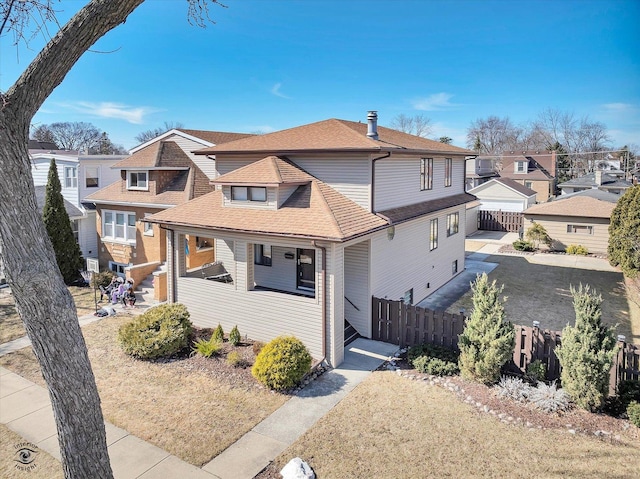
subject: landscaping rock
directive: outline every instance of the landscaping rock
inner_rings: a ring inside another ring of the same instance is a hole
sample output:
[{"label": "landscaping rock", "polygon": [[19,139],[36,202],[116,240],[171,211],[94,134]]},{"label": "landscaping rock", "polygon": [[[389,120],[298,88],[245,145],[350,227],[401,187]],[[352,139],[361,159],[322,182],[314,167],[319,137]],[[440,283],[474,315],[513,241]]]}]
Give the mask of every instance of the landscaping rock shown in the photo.
[{"label": "landscaping rock", "polygon": [[315,479],[316,475],[308,464],[301,459],[297,457],[288,462],[282,469],[280,473],[284,479]]}]

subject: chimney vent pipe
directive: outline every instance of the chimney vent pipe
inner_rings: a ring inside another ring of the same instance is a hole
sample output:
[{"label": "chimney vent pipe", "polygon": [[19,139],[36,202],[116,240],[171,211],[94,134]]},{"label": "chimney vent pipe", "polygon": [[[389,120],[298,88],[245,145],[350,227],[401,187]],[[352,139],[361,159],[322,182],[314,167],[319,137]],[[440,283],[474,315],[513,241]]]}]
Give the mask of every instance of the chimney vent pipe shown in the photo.
[{"label": "chimney vent pipe", "polygon": [[367,117],[368,122],[368,126],[367,137],[372,138],[370,139],[378,140],[377,121],[377,111],[369,111]]}]

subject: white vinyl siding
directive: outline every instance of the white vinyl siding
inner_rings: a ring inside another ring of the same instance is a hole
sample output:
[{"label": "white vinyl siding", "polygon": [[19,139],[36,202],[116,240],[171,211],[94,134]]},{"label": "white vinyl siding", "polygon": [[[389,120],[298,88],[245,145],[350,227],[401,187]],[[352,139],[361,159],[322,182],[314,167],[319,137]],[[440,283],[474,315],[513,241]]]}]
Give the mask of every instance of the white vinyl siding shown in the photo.
[{"label": "white vinyl siding", "polygon": [[445,163],[444,158],[435,157],[433,171],[433,190],[421,190],[420,177],[420,158],[392,158],[380,160],[375,164],[375,201],[374,210],[380,211],[437,199],[447,196],[464,193],[464,159],[455,157],[452,160],[452,186],[445,189],[444,185],[445,179]]},{"label": "white vinyl siding", "polygon": [[509,187],[499,182],[494,181],[490,181],[470,190],[469,193],[475,195],[481,203],[479,209],[483,211],[496,211],[498,210],[512,212],[521,212],[531,205],[535,204],[536,199],[535,195],[528,197]]},{"label": "white vinyl siding", "polygon": [[96,214],[93,210],[87,213],[87,217],[79,220],[79,245],[81,249],[84,259],[92,257],[94,258],[98,257],[98,236],[96,230]]},{"label": "white vinyl siding", "polygon": [[300,185],[283,185],[277,188],[277,206],[278,208],[282,206],[296,190]]},{"label": "white vinyl siding", "polygon": [[[464,234],[450,236],[440,235],[438,247],[435,251],[429,251],[430,220],[437,216],[433,215],[395,226],[396,232],[393,240],[389,241],[385,232],[377,233],[371,241],[371,290],[373,296],[396,300],[401,299],[405,292],[414,289],[414,304],[431,294],[451,279],[451,264],[457,258],[460,272],[464,270]],[[455,212],[454,208],[437,213],[439,231],[445,230],[447,213]],[[464,208],[460,212],[462,224],[464,224]]]},{"label": "white vinyl siding", "polygon": [[[294,292],[298,292],[296,286],[297,272],[296,247],[271,246],[271,267],[260,265],[254,265],[254,280],[257,286],[264,286],[283,291]],[[284,256],[287,254],[294,257],[289,259]]]},{"label": "white vinyl siding", "polygon": [[[525,212],[525,231],[533,221],[542,225],[553,240],[552,248],[562,250],[572,244],[585,246],[590,253],[606,253],[608,248],[609,234],[608,230],[609,224],[609,219],[603,218],[587,218],[563,216],[537,215],[527,215]],[[578,227],[583,230],[584,234],[567,232],[569,225]],[[585,234],[590,229],[592,234]]]},{"label": "white vinyl siding", "polygon": [[369,240],[344,249],[344,296],[351,301],[353,305],[345,299],[344,304],[345,317],[356,330],[362,335],[366,337],[371,337],[370,305],[369,286]]},{"label": "white vinyl siding", "polygon": [[206,175],[211,179],[216,179],[216,167],[215,160],[210,158],[206,155],[196,155],[192,152],[211,145],[209,142],[203,142],[201,143],[173,134],[164,139],[167,141],[174,141],[200,169]]},{"label": "white vinyl siding", "polygon": [[[223,193],[223,204],[225,207],[246,208],[273,209],[277,208],[276,188],[266,188],[266,201],[255,201],[236,199],[232,199],[232,190],[237,198],[242,192],[242,187],[228,186],[224,185],[222,189]],[[260,189],[264,191],[261,187]]]}]

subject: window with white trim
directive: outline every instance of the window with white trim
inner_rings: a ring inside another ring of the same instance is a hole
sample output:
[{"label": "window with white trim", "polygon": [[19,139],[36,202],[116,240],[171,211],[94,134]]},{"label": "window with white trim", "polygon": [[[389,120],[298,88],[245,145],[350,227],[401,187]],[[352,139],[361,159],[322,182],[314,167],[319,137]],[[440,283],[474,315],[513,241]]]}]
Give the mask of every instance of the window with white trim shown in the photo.
[{"label": "window with white trim", "polygon": [[148,171],[127,171],[127,189],[134,190],[148,190]]},{"label": "window with white trim", "polygon": [[102,239],[122,242],[135,243],[136,239],[136,217],[135,213],[117,211],[103,210],[102,215]]},{"label": "window with white trim", "polygon": [[431,190],[433,187],[433,158],[420,158],[420,190]]},{"label": "window with white trim", "polygon": [[124,278],[126,274],[125,273],[125,268],[129,265],[125,264],[118,263],[111,261],[109,261],[109,269],[115,273],[119,276]]},{"label": "window with white trim", "polygon": [[64,174],[65,188],[77,188],[77,167],[64,167]]},{"label": "window with white trim", "polygon": [[266,202],[267,196],[266,187],[251,187],[231,186],[231,197],[232,201],[243,201],[262,202]]},{"label": "window with white trim", "polygon": [[445,158],[445,187],[450,187],[452,184],[452,158]]},{"label": "window with white trim", "polygon": [[438,245],[438,218],[430,220],[430,251],[437,249]]},{"label": "window with white trim", "polygon": [[447,236],[451,236],[459,232],[459,212],[455,212],[457,213],[452,213],[447,215]]},{"label": "window with white trim", "polygon": [[593,226],[587,225],[574,225],[568,224],[567,227],[567,233],[573,234],[586,235],[593,235]]},{"label": "window with white trim", "polygon": [[[143,227],[143,234],[146,236],[154,236],[153,224],[145,221]],[[146,218],[152,215],[152,213],[144,213],[144,217]]]},{"label": "window with white trim", "polygon": [[99,188],[99,166],[85,166],[85,188]]},{"label": "window with white trim", "polygon": [[272,266],[272,259],[271,246],[262,244],[254,244],[254,264],[259,265],[268,266]]},{"label": "window with white trim", "polygon": [[515,172],[518,173],[526,173],[527,171],[528,162],[526,161],[516,161],[515,164]]}]

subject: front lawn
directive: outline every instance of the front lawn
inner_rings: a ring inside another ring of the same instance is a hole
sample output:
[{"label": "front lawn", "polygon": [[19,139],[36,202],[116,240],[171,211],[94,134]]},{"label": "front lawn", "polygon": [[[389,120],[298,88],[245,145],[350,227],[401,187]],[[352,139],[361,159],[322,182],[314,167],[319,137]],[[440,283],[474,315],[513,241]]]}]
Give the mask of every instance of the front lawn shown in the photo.
[{"label": "front lawn", "polygon": [[570,432],[566,426],[572,419],[559,417],[560,430],[540,429],[535,426],[504,424],[499,418],[461,401],[450,391],[423,381],[406,379],[388,371],[377,371],[369,377],[297,441],[280,455],[273,464],[257,477],[261,479],[281,477],[277,473],[291,458],[300,457],[311,465],[318,477],[329,479],[372,477],[421,478],[463,477],[512,478],[547,478],[574,477],[599,479],[604,477],[635,478],[640,470],[640,441],[637,428],[632,425],[628,432],[618,431],[607,437]]},{"label": "front lawn", "polygon": [[[147,362],[134,359],[124,354],[117,343],[117,329],[134,316],[118,312],[118,316],[108,317],[86,326],[83,329],[106,420],[196,466],[202,466],[229,446],[285,402],[289,396],[271,392],[261,386],[251,377],[249,369],[236,368],[226,365],[223,359],[192,357],[187,356],[161,362]],[[44,385],[37,363],[30,347],[0,358],[1,365],[39,384]],[[243,355],[253,360],[251,346],[244,346]]]}]

